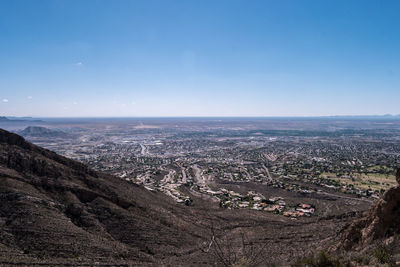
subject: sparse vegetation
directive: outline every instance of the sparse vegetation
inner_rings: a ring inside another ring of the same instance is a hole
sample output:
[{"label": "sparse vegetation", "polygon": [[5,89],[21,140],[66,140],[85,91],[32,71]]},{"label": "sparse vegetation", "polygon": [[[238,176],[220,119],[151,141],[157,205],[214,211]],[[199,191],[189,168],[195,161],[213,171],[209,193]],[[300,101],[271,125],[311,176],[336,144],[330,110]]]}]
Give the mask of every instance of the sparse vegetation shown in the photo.
[{"label": "sparse vegetation", "polygon": [[389,247],[383,244],[380,244],[379,246],[372,251],[372,254],[376,260],[379,264],[387,264],[390,266],[394,266],[395,262],[394,263],[392,252],[392,248]]},{"label": "sparse vegetation", "polygon": [[324,251],[320,251],[316,256],[307,257],[300,259],[293,264],[292,267],[351,267],[353,266],[350,261],[339,258],[334,257],[328,253]]}]

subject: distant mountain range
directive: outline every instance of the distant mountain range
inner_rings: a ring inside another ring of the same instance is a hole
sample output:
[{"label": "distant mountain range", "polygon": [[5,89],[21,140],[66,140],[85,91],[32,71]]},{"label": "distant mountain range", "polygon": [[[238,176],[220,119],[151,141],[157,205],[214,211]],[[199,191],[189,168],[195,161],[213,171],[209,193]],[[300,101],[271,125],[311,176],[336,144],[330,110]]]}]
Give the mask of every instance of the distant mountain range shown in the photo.
[{"label": "distant mountain range", "polygon": [[42,120],[31,118],[33,117],[12,117],[0,116],[0,123],[5,122],[42,122]]},{"label": "distant mountain range", "polygon": [[0,116],[0,122],[5,121],[10,121],[10,119],[6,118],[8,117]]},{"label": "distant mountain range", "polygon": [[[291,117],[298,118],[333,118],[337,117],[350,118],[372,118],[393,117],[400,118],[400,114],[393,114],[375,115],[367,114],[365,115],[331,115],[299,116],[221,116],[198,116],[194,117],[180,116],[165,117],[159,116],[145,117],[147,116],[139,117],[70,117],[72,118],[66,117],[49,117],[46,119],[61,119],[59,120],[68,119],[77,119],[75,120],[84,119],[112,119],[147,118],[293,118]],[[0,116],[0,121],[4,120],[11,121],[43,121],[42,117],[41,119],[37,118],[25,116],[26,117],[6,116]]]},{"label": "distant mountain range", "polygon": [[329,116],[325,116],[327,117],[338,118],[336,117],[345,118],[400,118],[400,114],[396,115],[388,114],[384,114],[386,115],[341,115]]},{"label": "distant mountain range", "polygon": [[69,134],[59,130],[56,130],[38,126],[29,126],[24,129],[25,130],[18,131],[18,135],[19,134],[25,137],[46,137],[53,138],[58,137],[62,138],[69,137]]}]

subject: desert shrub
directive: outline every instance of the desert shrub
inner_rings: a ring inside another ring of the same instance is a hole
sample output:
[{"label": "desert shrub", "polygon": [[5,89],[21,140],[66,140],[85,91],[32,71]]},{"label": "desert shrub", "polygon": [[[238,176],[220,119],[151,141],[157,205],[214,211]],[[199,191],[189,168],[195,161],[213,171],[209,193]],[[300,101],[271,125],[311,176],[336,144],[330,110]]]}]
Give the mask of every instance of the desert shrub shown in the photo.
[{"label": "desert shrub", "polygon": [[387,246],[383,245],[379,245],[373,252],[372,254],[378,262],[378,263],[383,264],[393,264],[394,262],[392,254],[390,250]]},{"label": "desert shrub", "polygon": [[293,264],[292,267],[350,267],[352,266],[350,262],[349,261],[345,261],[341,259],[333,257],[326,252],[324,251],[320,251],[317,256],[308,257],[300,259]]},{"label": "desert shrub", "polygon": [[315,266],[315,261],[314,257],[306,257],[299,259],[293,264],[292,263],[292,267],[296,267],[311,266]]},{"label": "desert shrub", "polygon": [[371,260],[371,256],[367,254],[357,254],[359,255],[354,255],[352,258],[352,260],[356,262],[356,263],[360,265],[367,266],[370,264]]}]

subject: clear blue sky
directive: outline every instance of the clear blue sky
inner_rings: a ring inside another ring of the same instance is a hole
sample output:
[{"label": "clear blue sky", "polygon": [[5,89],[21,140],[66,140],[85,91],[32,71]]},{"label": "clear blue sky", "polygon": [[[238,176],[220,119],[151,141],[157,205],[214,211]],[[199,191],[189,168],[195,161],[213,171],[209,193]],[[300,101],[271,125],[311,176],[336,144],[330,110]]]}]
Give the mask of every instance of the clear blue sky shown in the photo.
[{"label": "clear blue sky", "polygon": [[312,1],[306,0],[288,1],[184,0],[136,1],[42,0],[38,1],[2,0],[0,4],[0,115],[29,116],[276,116],[400,114],[400,1],[348,1]]}]

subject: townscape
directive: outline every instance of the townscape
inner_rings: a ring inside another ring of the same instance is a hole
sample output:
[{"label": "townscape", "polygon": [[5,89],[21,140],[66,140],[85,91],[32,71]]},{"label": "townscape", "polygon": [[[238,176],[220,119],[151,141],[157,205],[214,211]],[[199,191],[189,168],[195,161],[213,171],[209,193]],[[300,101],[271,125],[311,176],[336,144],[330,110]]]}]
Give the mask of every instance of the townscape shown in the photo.
[{"label": "townscape", "polygon": [[[389,124],[381,119],[373,122],[383,127],[373,129],[363,120],[349,120],[342,122],[320,120],[302,124],[307,126],[300,131],[296,129],[297,121],[258,119],[252,121],[236,119],[197,119],[190,121],[183,119],[133,119],[127,122],[100,120],[95,122],[51,121],[42,126],[31,126],[24,130],[16,130],[33,142],[68,157],[82,162],[97,170],[110,173],[152,191],[161,191],[183,205],[196,205],[199,199],[205,199],[227,209],[250,209],[278,214],[294,218],[318,214],[318,207],[310,203],[292,200],[288,202],[280,192],[287,191],[306,196],[311,194],[325,196],[342,194],[352,198],[370,201],[378,197],[387,189],[396,184],[394,170],[399,164],[400,140],[395,129],[400,126],[398,120],[389,120]],[[265,192],[260,188],[277,188],[281,191]],[[48,128],[53,129],[54,137],[49,139]],[[330,123],[331,129],[323,130],[325,123]],[[41,134],[47,128],[45,136]]]}]

